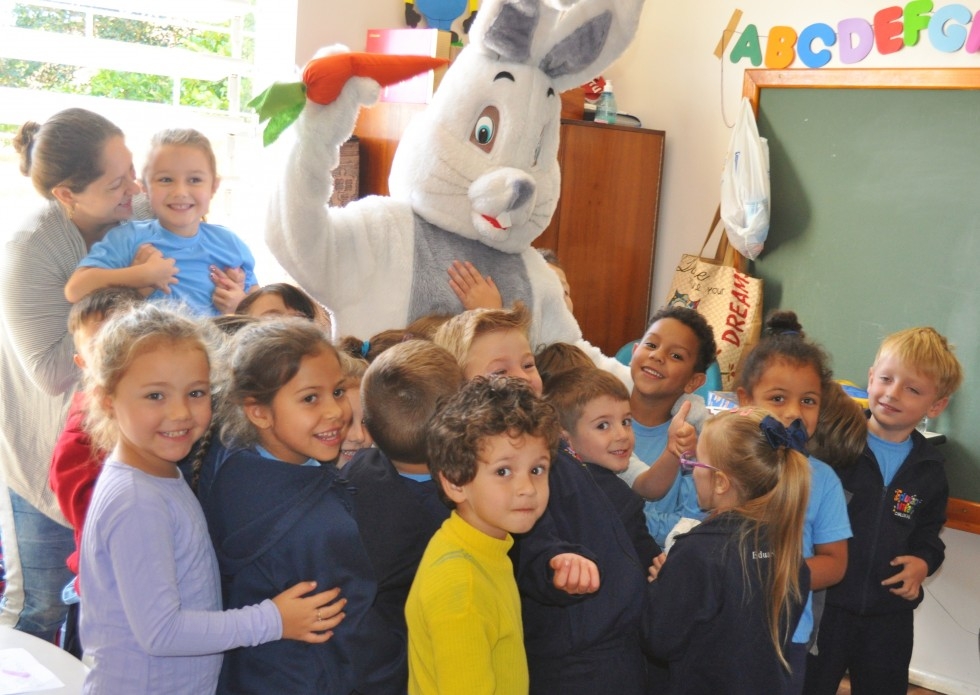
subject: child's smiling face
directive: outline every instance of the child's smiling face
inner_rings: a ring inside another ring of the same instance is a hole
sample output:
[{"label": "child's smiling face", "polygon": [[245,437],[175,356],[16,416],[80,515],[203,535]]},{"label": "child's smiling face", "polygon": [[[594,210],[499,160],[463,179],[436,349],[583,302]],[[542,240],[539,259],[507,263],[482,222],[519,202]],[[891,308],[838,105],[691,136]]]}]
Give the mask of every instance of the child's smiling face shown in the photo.
[{"label": "child's smiling face", "polygon": [[575,452],[583,461],[601,466],[618,473],[626,469],[635,444],[635,439],[629,401],[618,399],[608,395],[602,395],[592,400],[585,405],[573,431],[567,433],[568,440]]},{"label": "child's smiling face", "polygon": [[795,419],[801,419],[808,436],[812,436],[817,426],[822,393],[822,385],[820,377],[815,367],[809,364],[795,364],[785,359],[773,358],[765,366],[758,381],[749,392],[739,387],[738,394],[740,403],[764,408],[774,415],[787,428]]},{"label": "child's smiling face", "polygon": [[700,346],[698,336],[691,328],[679,320],[667,317],[658,320],[652,324],[643,338],[634,348],[630,366],[635,391],[643,396],[668,398],[674,400],[682,394],[694,392],[704,381],[704,375],[694,371]]},{"label": "child's smiling face", "polygon": [[884,353],[869,371],[868,397],[871,416],[868,425],[870,432],[887,441],[904,441],[923,417],[935,418],[942,412],[948,403],[948,398],[939,398],[936,380],[911,367],[894,355]]},{"label": "child's smiling face", "polygon": [[169,231],[183,237],[192,237],[197,233],[200,221],[208,213],[211,200],[218,186],[218,180],[205,153],[196,147],[181,145],[161,145],[151,153],[150,164],[147,168],[145,183],[151,208],[162,226]]},{"label": "child's smiling face", "polygon": [[463,369],[465,378],[469,380],[477,376],[508,376],[523,379],[529,383],[536,395],[540,396],[543,389],[542,381],[536,367],[534,356],[527,338],[522,331],[515,329],[498,329],[483,334],[474,339],[467,354]]},{"label": "child's smiling face", "polygon": [[310,459],[321,461],[333,461],[338,457],[351,417],[351,407],[346,395],[344,377],[337,355],[325,349],[302,358],[299,368],[294,377],[280,388],[268,405],[245,402],[246,414],[258,430],[261,445],[279,460],[300,465]]},{"label": "child's smiling face", "polygon": [[338,467],[342,467],[348,463],[360,449],[372,447],[374,441],[363,421],[364,417],[360,389],[360,381],[351,380],[346,391],[347,398],[350,404],[352,414],[351,421],[347,434],[341,446],[340,458],[337,463]]}]

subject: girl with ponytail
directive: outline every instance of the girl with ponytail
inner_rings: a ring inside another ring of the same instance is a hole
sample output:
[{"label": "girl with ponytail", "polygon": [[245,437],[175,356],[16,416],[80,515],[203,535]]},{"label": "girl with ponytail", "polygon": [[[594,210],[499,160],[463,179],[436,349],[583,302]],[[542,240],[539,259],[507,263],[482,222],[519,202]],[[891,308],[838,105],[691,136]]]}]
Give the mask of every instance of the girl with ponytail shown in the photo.
[{"label": "girl with ponytail", "polygon": [[793,679],[786,652],[809,590],[809,571],[802,556],[802,533],[811,472],[804,450],[807,435],[799,419],[787,427],[760,408],[745,408],[719,414],[706,422],[695,451],[681,457],[681,466],[692,473],[699,505],[711,513],[704,522],[685,535],[678,536],[658,579],[649,584],[643,625],[645,645],[652,656],[669,661],[670,668],[669,693],[788,694]]}]

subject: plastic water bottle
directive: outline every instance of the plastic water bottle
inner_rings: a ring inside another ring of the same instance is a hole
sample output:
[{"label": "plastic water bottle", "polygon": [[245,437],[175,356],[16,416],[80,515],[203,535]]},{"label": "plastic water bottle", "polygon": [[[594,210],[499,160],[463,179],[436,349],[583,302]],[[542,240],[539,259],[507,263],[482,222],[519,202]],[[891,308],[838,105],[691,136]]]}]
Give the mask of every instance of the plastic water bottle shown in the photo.
[{"label": "plastic water bottle", "polygon": [[594,120],[598,123],[615,124],[617,115],[617,107],[612,82],[607,79],[599,99]]}]

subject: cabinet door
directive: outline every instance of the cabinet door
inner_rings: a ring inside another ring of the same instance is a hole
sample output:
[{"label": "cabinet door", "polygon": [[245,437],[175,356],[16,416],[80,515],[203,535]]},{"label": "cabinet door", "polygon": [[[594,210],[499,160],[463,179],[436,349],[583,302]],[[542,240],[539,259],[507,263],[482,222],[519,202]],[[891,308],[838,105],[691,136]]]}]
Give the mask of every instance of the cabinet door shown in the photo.
[{"label": "cabinet door", "polygon": [[535,245],[554,248],[568,278],[576,316],[586,339],[608,355],[614,355],[624,343],[642,337],[650,311],[649,305],[665,136],[663,131],[566,121],[562,123],[560,160],[562,172],[561,196],[554,220]]}]

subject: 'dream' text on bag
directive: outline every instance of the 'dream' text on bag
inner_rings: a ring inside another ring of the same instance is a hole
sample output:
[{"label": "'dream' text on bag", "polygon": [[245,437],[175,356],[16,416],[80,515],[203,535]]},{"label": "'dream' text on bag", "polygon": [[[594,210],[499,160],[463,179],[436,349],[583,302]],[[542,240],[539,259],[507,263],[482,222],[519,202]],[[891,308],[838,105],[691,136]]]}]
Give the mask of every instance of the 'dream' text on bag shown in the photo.
[{"label": "'dream' text on bag", "polygon": [[728,312],[725,323],[728,328],[722,333],[722,340],[737,347],[741,344],[742,335],[747,327],[747,319],[750,308],[750,302],[748,282],[749,277],[737,271],[733,275],[733,285],[731,293],[733,300],[729,302]]}]

